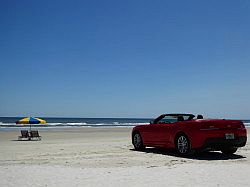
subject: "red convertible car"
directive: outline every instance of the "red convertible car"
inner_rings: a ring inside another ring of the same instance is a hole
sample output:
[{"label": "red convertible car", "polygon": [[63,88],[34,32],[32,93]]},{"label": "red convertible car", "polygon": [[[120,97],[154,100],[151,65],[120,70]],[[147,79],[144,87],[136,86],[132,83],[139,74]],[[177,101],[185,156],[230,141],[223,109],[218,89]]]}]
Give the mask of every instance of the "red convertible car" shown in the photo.
[{"label": "red convertible car", "polygon": [[133,128],[132,133],[132,142],[134,146],[135,150],[141,150],[147,147],[153,147],[172,148],[176,149],[179,154],[183,156],[193,153],[196,150],[218,150],[225,154],[232,154],[236,152],[238,147],[242,147],[245,146],[247,139],[247,134],[246,129],[242,121],[236,120],[229,120],[207,119],[203,119],[203,115],[199,115],[196,117],[192,114],[163,114],[158,117],[146,125],[139,125]]}]

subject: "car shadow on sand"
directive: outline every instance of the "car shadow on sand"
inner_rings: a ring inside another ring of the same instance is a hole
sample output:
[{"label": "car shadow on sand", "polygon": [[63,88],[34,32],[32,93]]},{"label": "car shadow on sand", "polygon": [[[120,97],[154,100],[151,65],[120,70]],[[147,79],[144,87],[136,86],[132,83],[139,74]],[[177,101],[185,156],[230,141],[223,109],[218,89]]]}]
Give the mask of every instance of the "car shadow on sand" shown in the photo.
[{"label": "car shadow on sand", "polygon": [[[149,153],[160,154],[164,155],[177,157],[190,159],[197,160],[233,160],[247,158],[241,155],[235,154],[233,154],[227,155],[220,152],[216,152],[210,151],[212,152],[206,152],[196,153],[192,155],[183,157],[179,156],[175,150],[162,149],[156,148],[147,148],[139,152]],[[134,149],[129,149],[132,151],[137,151]]]}]

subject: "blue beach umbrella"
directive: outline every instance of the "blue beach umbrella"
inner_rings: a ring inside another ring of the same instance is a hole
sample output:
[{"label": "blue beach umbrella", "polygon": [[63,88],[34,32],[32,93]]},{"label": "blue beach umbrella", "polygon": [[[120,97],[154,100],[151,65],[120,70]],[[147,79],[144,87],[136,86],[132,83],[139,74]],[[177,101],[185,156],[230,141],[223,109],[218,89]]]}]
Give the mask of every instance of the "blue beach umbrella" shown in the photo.
[{"label": "blue beach umbrella", "polygon": [[20,120],[16,121],[16,124],[29,124],[30,126],[30,131],[31,129],[31,124],[46,124],[46,121],[42,119],[38,118],[29,117],[25,118],[24,118]]}]

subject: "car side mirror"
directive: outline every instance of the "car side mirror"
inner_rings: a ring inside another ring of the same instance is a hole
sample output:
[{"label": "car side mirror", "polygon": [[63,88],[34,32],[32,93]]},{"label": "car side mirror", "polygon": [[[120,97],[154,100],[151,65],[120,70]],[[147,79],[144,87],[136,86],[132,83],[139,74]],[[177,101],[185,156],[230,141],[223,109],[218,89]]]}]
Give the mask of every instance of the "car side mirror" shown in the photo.
[{"label": "car side mirror", "polygon": [[151,119],[150,124],[154,124],[154,121],[152,120]]}]

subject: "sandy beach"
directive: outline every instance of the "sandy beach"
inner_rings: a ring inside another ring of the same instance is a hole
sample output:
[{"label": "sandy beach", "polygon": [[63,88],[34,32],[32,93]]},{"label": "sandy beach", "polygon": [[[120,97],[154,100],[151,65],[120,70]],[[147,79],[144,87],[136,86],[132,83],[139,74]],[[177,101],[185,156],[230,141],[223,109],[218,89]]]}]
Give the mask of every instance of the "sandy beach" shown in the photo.
[{"label": "sandy beach", "polygon": [[131,142],[131,128],[91,128],[85,127],[83,128],[51,129],[43,129],[39,130],[42,140],[40,141],[16,141],[21,130],[0,131],[0,186],[118,186],[165,186],[169,185],[174,186],[249,186],[250,182],[250,154],[249,139],[246,146],[239,149],[233,156],[226,156],[218,152],[212,152],[189,158],[184,158],[178,157],[172,150],[161,150],[149,148],[142,152],[134,151]]}]

